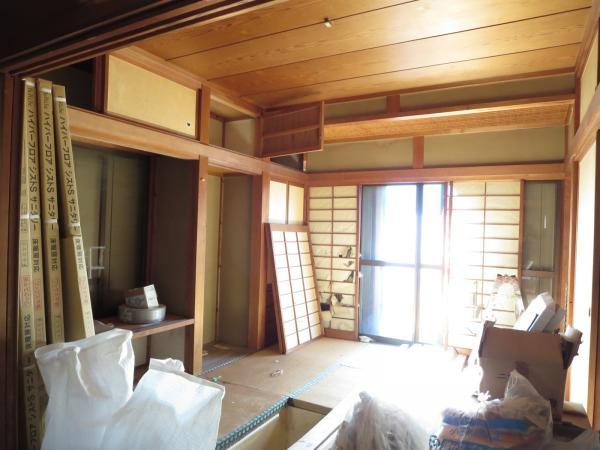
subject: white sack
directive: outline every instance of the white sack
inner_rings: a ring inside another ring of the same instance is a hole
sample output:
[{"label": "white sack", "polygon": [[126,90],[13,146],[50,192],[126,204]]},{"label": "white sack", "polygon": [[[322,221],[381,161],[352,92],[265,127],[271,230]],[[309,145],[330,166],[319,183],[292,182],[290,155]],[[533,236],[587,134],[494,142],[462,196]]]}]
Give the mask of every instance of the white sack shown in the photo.
[{"label": "white sack", "polygon": [[129,399],[132,393],[134,362],[134,356],[131,342],[132,332],[120,329],[116,329],[81,340],[44,346],[36,350],[35,354],[49,397],[45,420],[45,433],[42,445],[43,450],[82,450],[99,448],[106,424],[115,412],[121,408]]},{"label": "white sack", "polygon": [[174,360],[159,361],[151,359],[148,372],[142,377],[128,403],[114,415],[107,426],[101,448],[107,450],[125,449],[130,450],[164,449],[191,450],[213,450],[216,445],[222,402],[225,390],[222,386],[183,372],[181,364]]}]

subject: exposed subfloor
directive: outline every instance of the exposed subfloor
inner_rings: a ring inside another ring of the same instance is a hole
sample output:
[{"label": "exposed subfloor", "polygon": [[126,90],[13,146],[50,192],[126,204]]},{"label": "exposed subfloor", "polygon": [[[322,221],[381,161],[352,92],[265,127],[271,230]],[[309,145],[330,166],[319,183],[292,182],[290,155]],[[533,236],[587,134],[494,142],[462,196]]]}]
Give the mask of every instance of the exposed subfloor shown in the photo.
[{"label": "exposed subfloor", "polygon": [[[224,439],[246,427],[249,421],[266,414],[276,405],[289,401],[303,408],[325,414],[339,403],[350,393],[366,386],[376,385],[385,379],[401,383],[405,373],[429,360],[438,364],[441,359],[457,368],[462,367],[465,358],[456,358],[455,352],[446,352],[426,346],[415,346],[410,352],[407,345],[402,346],[371,344],[328,338],[321,338],[302,346],[286,355],[279,354],[276,346],[267,348],[204,375],[208,379],[216,377],[226,389],[219,431],[219,439]],[[427,383],[436,378],[433,364],[426,363]]]},{"label": "exposed subfloor", "polygon": [[236,361],[250,354],[249,350],[245,347],[237,346],[221,343],[212,343],[204,346],[204,349],[202,361],[202,366],[203,374],[211,372],[218,368],[223,367]]}]

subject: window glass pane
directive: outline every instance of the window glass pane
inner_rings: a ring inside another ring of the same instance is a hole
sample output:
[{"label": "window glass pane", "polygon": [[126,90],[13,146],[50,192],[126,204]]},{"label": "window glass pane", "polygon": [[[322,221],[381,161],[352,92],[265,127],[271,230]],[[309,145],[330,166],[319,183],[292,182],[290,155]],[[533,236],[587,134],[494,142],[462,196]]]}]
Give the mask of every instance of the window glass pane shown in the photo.
[{"label": "window glass pane", "polygon": [[361,284],[360,332],[364,334],[387,337],[396,339],[412,341],[414,337],[414,324],[415,312],[414,308],[415,290],[415,272],[414,268],[397,267],[363,266]]},{"label": "window glass pane", "polygon": [[416,255],[416,185],[395,185],[391,186],[367,186],[363,188],[363,210],[362,255],[363,259],[409,264],[414,264]]},{"label": "window glass pane", "polygon": [[424,268],[420,270],[419,307],[419,332],[418,341],[425,343],[440,344],[443,342],[444,326],[444,311],[442,297],[442,269],[435,269]]},{"label": "window glass pane", "polygon": [[444,208],[443,185],[439,184],[424,184],[423,189],[422,222],[421,239],[421,263],[429,265],[442,265],[443,261],[444,247]]}]

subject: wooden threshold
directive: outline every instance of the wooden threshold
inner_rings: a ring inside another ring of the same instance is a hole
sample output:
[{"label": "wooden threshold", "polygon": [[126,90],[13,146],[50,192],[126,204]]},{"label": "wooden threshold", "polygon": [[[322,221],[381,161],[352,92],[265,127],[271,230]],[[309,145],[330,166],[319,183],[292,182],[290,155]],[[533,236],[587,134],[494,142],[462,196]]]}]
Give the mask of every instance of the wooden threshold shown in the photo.
[{"label": "wooden threshold", "polygon": [[188,326],[194,324],[194,318],[187,318],[173,314],[166,314],[165,318],[162,322],[147,324],[135,324],[125,323],[119,320],[116,316],[100,319],[99,320],[107,324],[111,324],[118,328],[132,331],[133,335],[133,339],[139,338],[161,333]]},{"label": "wooden threshold", "polygon": [[418,110],[404,111],[399,113],[343,118],[325,121],[324,129],[325,143],[335,143],[368,140],[446,134],[451,134],[559,126],[566,125],[569,109],[574,102],[574,95],[558,95],[560,96],[526,98],[503,101],[473,104],[467,104]]}]

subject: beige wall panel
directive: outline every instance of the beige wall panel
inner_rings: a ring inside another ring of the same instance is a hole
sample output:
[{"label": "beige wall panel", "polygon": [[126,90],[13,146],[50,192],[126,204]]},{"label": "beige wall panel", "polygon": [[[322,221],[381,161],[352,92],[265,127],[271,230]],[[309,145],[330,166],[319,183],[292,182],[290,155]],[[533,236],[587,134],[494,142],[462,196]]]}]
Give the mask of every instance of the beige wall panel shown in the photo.
[{"label": "beige wall panel", "polygon": [[288,192],[288,224],[304,224],[304,188],[290,184]]},{"label": "beige wall panel", "polygon": [[428,91],[401,95],[400,100],[401,108],[407,109],[424,108],[442,104],[476,102],[482,102],[521,96],[526,97],[550,95],[558,93],[574,92],[575,85],[573,73],[560,75],[503,82]]},{"label": "beige wall panel", "polygon": [[247,346],[249,303],[248,299],[250,268],[250,240],[252,192],[252,178],[248,176],[229,176],[224,178],[223,195],[221,259],[222,264],[219,294],[219,340],[234,345]]},{"label": "beige wall panel", "polygon": [[287,195],[287,184],[270,180],[269,195],[269,222],[282,224],[286,223]]},{"label": "beige wall panel", "polygon": [[399,139],[395,140],[369,141],[324,145],[324,151],[307,153],[307,171],[314,172],[341,170],[379,169],[388,168],[403,168],[412,166],[412,139]]},{"label": "beige wall panel", "polygon": [[225,140],[222,145],[226,148],[237,152],[249,155],[254,155],[256,143],[255,138],[256,123],[254,119],[244,119],[242,120],[229,121],[225,123]]},{"label": "beige wall panel", "polygon": [[117,58],[109,56],[108,78],[107,111],[192,136],[196,135],[196,111],[197,95],[196,91]]},{"label": "beige wall panel", "polygon": [[590,363],[591,318],[589,312],[592,305],[593,263],[593,248],[595,224],[594,216],[596,197],[595,199],[596,181],[595,177],[596,165],[596,151],[595,142],[579,164],[579,178],[576,233],[577,231],[575,270],[575,281],[573,301],[573,326],[583,333],[582,342],[577,356],[573,361],[571,368],[570,387],[570,400],[587,406],[589,369]]},{"label": "beige wall panel", "polygon": [[212,118],[210,120],[210,128],[209,133],[210,133],[209,137],[211,145],[216,145],[222,147],[223,145],[223,129],[224,125],[222,121]]},{"label": "beige wall panel", "polygon": [[385,113],[387,110],[387,97],[377,97],[368,99],[328,104],[325,104],[325,109],[324,113],[326,119],[335,118],[355,116],[369,114]]},{"label": "beige wall panel", "polygon": [[436,136],[425,137],[424,166],[444,166],[499,163],[510,163],[544,161],[562,161],[564,157],[564,127],[529,129],[482,133]]},{"label": "beige wall panel", "polygon": [[582,120],[592,100],[597,85],[598,59],[598,35],[596,35],[582,74],[580,84],[580,120]]},{"label": "beige wall panel", "polygon": [[215,331],[217,300],[218,265],[219,230],[220,210],[221,178],[214,176],[207,176],[207,183],[208,194],[207,203],[207,221],[206,244],[206,258],[204,302],[203,335],[203,344],[214,342],[216,338]]}]

